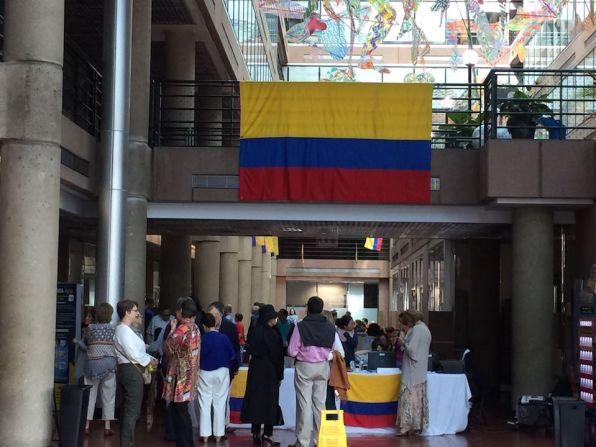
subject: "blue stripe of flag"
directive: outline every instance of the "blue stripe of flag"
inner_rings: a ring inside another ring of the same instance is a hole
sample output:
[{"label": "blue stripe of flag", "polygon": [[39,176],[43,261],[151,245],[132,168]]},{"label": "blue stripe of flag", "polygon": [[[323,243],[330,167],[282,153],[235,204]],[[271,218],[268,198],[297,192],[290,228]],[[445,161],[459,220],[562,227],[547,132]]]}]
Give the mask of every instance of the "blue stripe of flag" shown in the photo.
[{"label": "blue stripe of flag", "polygon": [[241,411],[243,402],[243,398],[238,398],[230,397],[230,411]]},{"label": "blue stripe of flag", "polygon": [[380,415],[397,414],[397,401],[376,403],[368,403],[348,401],[341,401],[341,409],[348,413],[364,415]]},{"label": "blue stripe of flag", "polygon": [[241,140],[240,159],[240,168],[267,167],[335,168],[405,170],[431,170],[431,158],[430,141],[414,140],[337,139],[333,138],[291,138],[258,138]]}]

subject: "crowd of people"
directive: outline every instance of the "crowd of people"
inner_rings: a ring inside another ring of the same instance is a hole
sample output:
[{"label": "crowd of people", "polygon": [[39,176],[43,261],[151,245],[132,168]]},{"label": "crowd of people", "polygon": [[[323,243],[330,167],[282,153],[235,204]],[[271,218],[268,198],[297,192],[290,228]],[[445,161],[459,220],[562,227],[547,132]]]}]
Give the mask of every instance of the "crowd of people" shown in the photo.
[{"label": "crowd of people", "polygon": [[[283,425],[283,414],[279,404],[280,387],[288,357],[293,360],[296,401],[296,447],[307,447],[319,431],[321,410],[335,408],[335,392],[329,381],[338,357],[344,371],[355,365],[359,340],[365,332],[372,350],[393,351],[402,370],[397,421],[397,436],[403,436],[423,430],[428,425],[428,407],[426,383],[427,362],[431,336],[420,312],[409,310],[399,314],[399,328],[383,328],[364,319],[355,321],[348,311],[338,319],[337,312],[324,311],[324,301],[314,295],[306,302],[306,315],[301,320],[294,309],[276,311],[272,305],[257,303],[253,306],[248,327],[244,325],[244,316],[215,301],[203,311],[196,298],[179,297],[174,310],[164,305],[157,311],[147,308],[144,324],[136,302],[127,300],[118,303],[116,311],[120,321],[116,327],[111,324],[113,307],[104,302],[95,308],[95,322],[85,325],[82,340],[74,340],[85,353],[84,382],[91,386],[86,431],[94,415],[98,391],[101,399],[105,436],[114,435],[110,423],[114,420],[116,384],[121,388],[120,439],[122,446],[133,446],[135,425],[141,414],[145,385],[152,382],[159,398],[165,405],[165,439],[175,440],[177,446],[193,446],[193,422],[198,423],[201,443],[226,440],[226,426],[229,421],[229,388],[244,358],[248,360],[248,377],[240,416],[241,422],[250,424],[254,445],[280,445],[273,438],[273,427]],[[154,405],[155,396],[149,394],[147,405]],[[193,418],[194,406],[198,407],[199,418]]]}]

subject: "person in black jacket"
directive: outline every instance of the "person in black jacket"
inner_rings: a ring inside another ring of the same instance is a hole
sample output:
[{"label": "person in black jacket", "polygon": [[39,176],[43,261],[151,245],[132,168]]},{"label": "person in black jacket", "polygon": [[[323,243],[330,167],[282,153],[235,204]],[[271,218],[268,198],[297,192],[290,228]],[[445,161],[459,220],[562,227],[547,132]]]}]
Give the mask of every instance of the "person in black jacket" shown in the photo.
[{"label": "person in black jacket", "polygon": [[[248,373],[246,389],[241,412],[241,422],[252,424],[251,430],[254,444],[264,444],[277,447],[280,443],[272,440],[273,426],[283,424],[283,418],[279,404],[279,387],[284,375],[284,349],[281,336],[276,326],[277,314],[272,305],[266,304],[259,309],[259,317],[258,322],[248,334],[248,351],[251,356]],[[261,425],[265,426],[261,436]]]},{"label": "person in black jacket", "polygon": [[358,340],[357,336],[354,332],[355,326],[355,321],[347,314],[337,320],[337,331],[345,353],[345,359],[346,365],[350,365],[350,362],[355,361],[355,351],[358,344]]}]

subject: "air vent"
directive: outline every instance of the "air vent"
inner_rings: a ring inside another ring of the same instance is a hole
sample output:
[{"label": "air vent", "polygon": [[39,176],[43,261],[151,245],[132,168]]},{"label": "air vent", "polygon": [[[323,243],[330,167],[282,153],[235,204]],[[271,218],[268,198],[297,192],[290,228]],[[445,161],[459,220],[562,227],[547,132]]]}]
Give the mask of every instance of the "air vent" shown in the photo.
[{"label": "air vent", "polygon": [[239,189],[239,177],[234,175],[192,175],[192,187],[195,188],[223,189]]}]

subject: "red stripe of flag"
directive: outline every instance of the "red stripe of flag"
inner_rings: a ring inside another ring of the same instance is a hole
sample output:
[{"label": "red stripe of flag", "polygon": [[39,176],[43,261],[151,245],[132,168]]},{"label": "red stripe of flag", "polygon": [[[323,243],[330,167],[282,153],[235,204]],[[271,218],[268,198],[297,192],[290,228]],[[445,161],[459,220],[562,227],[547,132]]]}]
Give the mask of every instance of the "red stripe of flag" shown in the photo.
[{"label": "red stripe of flag", "polygon": [[317,168],[283,168],[240,168],[240,200],[249,201],[323,201],[375,203],[430,203],[430,171],[406,170]]},{"label": "red stripe of flag", "polygon": [[367,428],[380,428],[391,427],[395,425],[396,421],[396,414],[380,415],[369,415],[355,414],[344,412],[344,422],[346,426],[360,427]]}]

